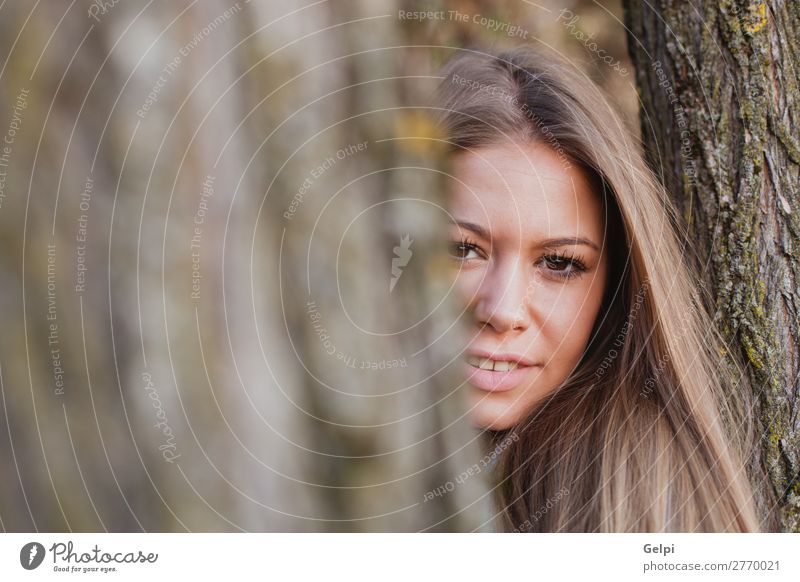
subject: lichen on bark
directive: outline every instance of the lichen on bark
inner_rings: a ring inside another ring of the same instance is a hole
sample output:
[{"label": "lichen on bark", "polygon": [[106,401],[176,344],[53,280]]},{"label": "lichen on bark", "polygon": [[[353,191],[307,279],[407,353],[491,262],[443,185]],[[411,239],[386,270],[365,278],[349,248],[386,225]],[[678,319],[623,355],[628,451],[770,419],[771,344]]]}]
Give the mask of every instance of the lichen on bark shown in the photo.
[{"label": "lichen on bark", "polygon": [[[800,35],[800,4],[788,2],[747,2],[724,0],[688,10],[682,1],[660,0],[654,3],[626,2],[626,22],[643,108],[642,133],[650,164],[662,178],[685,223],[686,233],[697,248],[699,266],[715,299],[715,320],[731,345],[739,348],[758,402],[761,425],[761,448],[753,464],[765,467],[772,491],[757,491],[767,530],[800,531],[800,487],[798,459],[800,444],[798,405],[798,341],[800,337],[798,273],[800,262],[796,250],[800,233],[797,214],[800,207],[800,148],[795,137],[798,133],[798,39]],[[679,102],[671,108],[654,64],[663,70]],[[686,117],[685,127],[678,131],[674,111],[678,106]]]}]

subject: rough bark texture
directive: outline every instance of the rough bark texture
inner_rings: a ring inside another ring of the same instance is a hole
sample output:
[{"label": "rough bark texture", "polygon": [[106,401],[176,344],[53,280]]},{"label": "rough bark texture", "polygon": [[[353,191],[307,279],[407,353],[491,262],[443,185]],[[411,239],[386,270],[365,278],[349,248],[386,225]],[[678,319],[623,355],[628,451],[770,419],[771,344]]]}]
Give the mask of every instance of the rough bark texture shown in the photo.
[{"label": "rough bark texture", "polygon": [[635,66],[642,105],[642,137],[653,167],[662,176],[680,210],[690,237],[698,244],[698,265],[706,275],[716,302],[716,318],[731,344],[741,350],[757,396],[762,426],[762,457],[753,462],[764,465],[771,484],[759,492],[766,528],[800,532],[800,438],[798,410],[800,272],[800,144],[798,138],[800,3],[787,1],[753,2],[720,1],[703,3],[663,0],[642,3],[628,0],[625,4],[630,50]]}]

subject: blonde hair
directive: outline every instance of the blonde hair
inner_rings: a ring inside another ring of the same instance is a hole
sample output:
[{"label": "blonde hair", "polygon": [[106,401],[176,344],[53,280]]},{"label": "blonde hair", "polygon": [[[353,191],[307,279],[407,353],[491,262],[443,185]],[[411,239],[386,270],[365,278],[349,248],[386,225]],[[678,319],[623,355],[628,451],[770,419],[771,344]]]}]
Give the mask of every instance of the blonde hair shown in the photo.
[{"label": "blonde hair", "polygon": [[611,266],[604,302],[584,356],[569,378],[515,427],[491,434],[494,443],[513,432],[520,437],[507,444],[498,463],[498,506],[505,529],[517,531],[691,532],[758,531],[759,524],[745,466],[753,445],[753,428],[747,399],[750,392],[743,372],[707,314],[700,280],[687,265],[676,213],[665,191],[644,162],[641,149],[598,87],[567,63],[529,48],[522,48],[496,55],[467,51],[447,63],[440,89],[440,124],[454,152],[506,142],[541,141],[569,162],[578,165],[595,184],[606,215],[605,242]]}]

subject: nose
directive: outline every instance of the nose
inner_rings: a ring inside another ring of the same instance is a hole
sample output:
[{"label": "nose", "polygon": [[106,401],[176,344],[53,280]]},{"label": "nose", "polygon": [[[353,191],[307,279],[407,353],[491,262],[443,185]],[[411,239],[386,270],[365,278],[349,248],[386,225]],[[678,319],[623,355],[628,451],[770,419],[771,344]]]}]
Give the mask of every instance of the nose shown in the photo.
[{"label": "nose", "polygon": [[473,317],[480,327],[490,327],[498,334],[514,331],[524,331],[531,325],[530,304],[534,281],[527,272],[522,261],[510,258],[495,263],[487,271],[473,299]]}]

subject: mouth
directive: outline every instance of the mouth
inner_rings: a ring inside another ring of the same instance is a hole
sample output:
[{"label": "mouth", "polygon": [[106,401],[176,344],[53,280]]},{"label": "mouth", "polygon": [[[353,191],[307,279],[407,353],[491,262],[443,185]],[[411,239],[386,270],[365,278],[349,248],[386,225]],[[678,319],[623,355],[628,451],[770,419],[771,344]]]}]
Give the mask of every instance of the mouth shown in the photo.
[{"label": "mouth", "polygon": [[528,378],[531,372],[539,367],[528,360],[519,356],[507,355],[496,355],[492,358],[485,355],[469,354],[464,365],[468,382],[479,389],[490,392],[499,392],[511,390],[516,387]]}]

